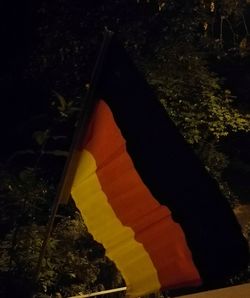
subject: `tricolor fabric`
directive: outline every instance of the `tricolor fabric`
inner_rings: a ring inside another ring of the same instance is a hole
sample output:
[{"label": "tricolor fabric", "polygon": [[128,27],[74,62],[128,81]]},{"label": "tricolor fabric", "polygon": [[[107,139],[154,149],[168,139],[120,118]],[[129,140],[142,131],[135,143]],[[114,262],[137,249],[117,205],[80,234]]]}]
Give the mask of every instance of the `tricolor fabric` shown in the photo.
[{"label": "tricolor fabric", "polygon": [[247,267],[248,255],[248,248],[239,226],[226,200],[221,194],[216,183],[208,174],[160,105],[151,89],[135,68],[122,47],[113,39],[109,49],[95,95],[97,101],[89,124],[87,133],[79,147],[81,156],[76,172],[72,189],[72,196],[85,221],[89,231],[98,242],[102,243],[109,258],[114,261],[124,278],[128,289],[128,295],[136,297],[161,289],[171,289],[217,283],[231,277]]}]

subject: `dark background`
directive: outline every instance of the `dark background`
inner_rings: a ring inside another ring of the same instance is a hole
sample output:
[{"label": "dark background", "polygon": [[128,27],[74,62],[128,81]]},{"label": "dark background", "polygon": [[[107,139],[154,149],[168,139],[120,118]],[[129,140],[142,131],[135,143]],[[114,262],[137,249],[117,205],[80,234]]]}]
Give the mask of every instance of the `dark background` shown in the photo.
[{"label": "dark background", "polygon": [[[53,121],[53,112],[51,115],[51,103],[55,98],[54,91],[58,92],[66,97],[74,100],[78,105],[83,98],[86,90],[84,85],[89,82],[91,73],[102,39],[102,34],[105,27],[115,31],[129,49],[138,46],[138,52],[142,59],[150,55],[150,47],[154,47],[158,39],[162,38],[159,28],[164,25],[164,19],[157,23],[153,17],[157,9],[153,0],[148,3],[142,0],[139,4],[135,1],[82,1],[76,0],[69,2],[62,0],[52,1],[25,1],[3,1],[0,5],[0,35],[1,39],[0,60],[0,110],[1,158],[3,162],[16,151],[33,148],[34,142],[31,135],[37,130],[42,130],[51,125]],[[210,68],[224,78],[225,84],[238,98],[237,104],[242,111],[250,112],[250,62],[249,55],[213,60],[214,54],[209,63]],[[223,149],[231,158],[231,164],[228,170],[228,178],[237,191],[241,192],[246,201],[250,193],[247,186],[250,175],[250,139],[247,133],[237,133],[224,141],[222,145]],[[76,118],[75,114],[70,123],[65,129],[68,134],[72,134],[72,124]],[[249,19],[249,8],[245,17]],[[63,146],[68,149],[69,142]],[[186,2],[182,2],[183,8]],[[149,47],[145,47],[148,43]]]}]

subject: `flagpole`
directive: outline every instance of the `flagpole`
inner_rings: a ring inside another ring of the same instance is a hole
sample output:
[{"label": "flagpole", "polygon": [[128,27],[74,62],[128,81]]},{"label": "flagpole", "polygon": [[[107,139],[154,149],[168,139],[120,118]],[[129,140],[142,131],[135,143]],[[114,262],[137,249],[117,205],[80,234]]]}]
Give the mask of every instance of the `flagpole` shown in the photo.
[{"label": "flagpole", "polygon": [[96,63],[92,73],[90,85],[87,91],[87,93],[80,112],[78,124],[76,129],[70,149],[68,157],[58,186],[56,196],[52,208],[50,218],[48,223],[46,232],[41,249],[37,265],[35,272],[35,281],[39,280],[40,271],[41,273],[42,261],[46,252],[46,248],[51,234],[54,222],[58,209],[60,203],[66,204],[69,199],[74,176],[79,159],[80,155],[79,152],[78,147],[86,132],[87,124],[90,116],[95,104],[95,98],[94,98],[96,89],[103,66],[105,60],[106,54],[110,44],[113,34],[113,32],[106,29],[104,34],[104,38]]},{"label": "flagpole", "polygon": [[82,106],[79,118],[79,123],[74,136],[70,150],[69,156],[67,160],[59,186],[59,198],[58,196],[59,203],[66,204],[69,199],[75,171],[79,160],[80,155],[80,151],[78,150],[78,146],[84,137],[86,130],[88,121],[94,107],[95,103],[94,97],[105,59],[113,34],[113,32],[105,29],[104,39],[94,68],[92,74],[89,88],[88,88],[86,96]]}]

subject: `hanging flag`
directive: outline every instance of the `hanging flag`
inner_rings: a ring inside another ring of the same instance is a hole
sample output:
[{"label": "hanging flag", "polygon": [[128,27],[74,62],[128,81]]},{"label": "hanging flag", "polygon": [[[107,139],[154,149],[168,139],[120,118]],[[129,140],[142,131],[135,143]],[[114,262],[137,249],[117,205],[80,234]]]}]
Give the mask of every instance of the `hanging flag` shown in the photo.
[{"label": "hanging flag", "polygon": [[97,241],[103,244],[107,255],[116,265],[124,277],[130,296],[140,296],[164,288],[169,289],[219,283],[246,268],[248,259],[248,248],[240,228],[228,203],[220,192],[216,183],[208,174],[189,146],[185,142],[175,126],[168,117],[149,86],[130,60],[125,51],[113,37],[107,51],[102,71],[96,86],[95,98],[97,99],[93,114],[89,123],[87,133],[77,149],[80,156],[71,192],[73,198],[84,219],[89,231]]}]

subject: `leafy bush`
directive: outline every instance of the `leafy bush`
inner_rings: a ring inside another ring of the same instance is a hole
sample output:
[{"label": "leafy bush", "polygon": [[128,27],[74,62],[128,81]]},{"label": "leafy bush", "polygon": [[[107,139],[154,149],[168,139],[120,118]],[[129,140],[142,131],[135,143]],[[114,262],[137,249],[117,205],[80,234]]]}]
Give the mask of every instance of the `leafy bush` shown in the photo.
[{"label": "leafy bush", "polygon": [[[80,292],[89,292],[102,290],[106,288],[118,287],[123,284],[123,280],[113,263],[104,256],[105,251],[102,246],[96,243],[88,232],[80,215],[74,206],[73,202],[67,207],[62,207],[56,217],[55,225],[47,247],[38,281],[35,280],[37,263],[46,231],[46,227],[55,190],[38,177],[38,173],[31,169],[24,170],[18,176],[7,174],[6,170],[2,169],[1,210],[2,214],[1,223],[5,228],[0,246],[0,278],[3,282],[0,291],[3,297],[7,297],[8,293],[13,293],[13,284],[18,295],[25,297],[33,293],[35,298],[58,293],[64,296],[76,295]],[[23,281],[29,288],[23,286]]]}]

